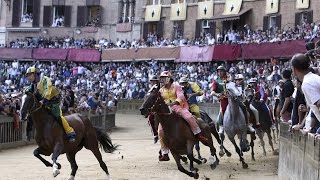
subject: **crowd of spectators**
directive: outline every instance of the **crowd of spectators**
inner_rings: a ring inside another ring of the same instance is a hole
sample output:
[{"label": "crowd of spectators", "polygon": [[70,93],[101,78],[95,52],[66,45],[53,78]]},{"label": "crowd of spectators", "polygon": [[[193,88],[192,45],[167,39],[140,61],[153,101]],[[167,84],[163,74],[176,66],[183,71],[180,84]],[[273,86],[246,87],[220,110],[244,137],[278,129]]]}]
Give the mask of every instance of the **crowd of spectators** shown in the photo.
[{"label": "crowd of spectators", "polygon": [[[309,40],[320,37],[320,23],[307,23],[307,21],[301,21],[303,22],[295,27],[288,27],[284,29],[280,29],[275,26],[263,32],[261,29],[254,30],[247,24],[240,30],[230,30],[223,32],[217,32],[215,37],[209,33],[203,33],[198,37],[189,39],[189,38],[178,37],[172,39],[164,37],[159,37],[155,32],[149,32],[145,39],[122,40],[118,38],[114,42],[110,39],[104,38],[100,39],[88,38],[79,39],[67,36],[63,37],[30,37],[23,39],[17,39],[11,42],[7,45],[0,45],[0,47],[21,48],[95,48],[99,50],[113,48],[128,48],[161,47],[192,46],[194,45],[201,46],[219,44],[239,44],[254,43],[277,42],[301,39]],[[63,16],[56,19],[54,26],[63,26]]]}]

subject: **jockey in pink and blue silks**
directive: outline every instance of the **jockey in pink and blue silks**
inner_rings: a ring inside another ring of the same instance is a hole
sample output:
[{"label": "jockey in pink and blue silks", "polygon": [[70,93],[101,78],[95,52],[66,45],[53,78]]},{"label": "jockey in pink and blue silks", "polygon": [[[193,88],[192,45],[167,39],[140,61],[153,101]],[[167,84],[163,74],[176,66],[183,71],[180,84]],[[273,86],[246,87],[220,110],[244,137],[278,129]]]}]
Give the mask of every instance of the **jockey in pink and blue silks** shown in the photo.
[{"label": "jockey in pink and blue silks", "polygon": [[[163,98],[167,105],[171,107],[171,110],[183,118],[189,125],[196,138],[204,144],[207,145],[208,143],[208,139],[201,134],[201,130],[197,123],[196,119],[189,111],[188,103],[186,99],[185,98],[184,93],[181,87],[178,83],[174,83],[172,77],[171,73],[169,71],[165,71],[161,73],[160,78],[160,83],[162,83],[160,90],[160,92]],[[165,161],[169,160],[168,153],[169,153],[169,149],[164,145],[163,140],[164,133],[163,132],[161,125],[159,125],[159,127],[158,131],[161,148],[162,157],[158,157],[160,161]]]}]

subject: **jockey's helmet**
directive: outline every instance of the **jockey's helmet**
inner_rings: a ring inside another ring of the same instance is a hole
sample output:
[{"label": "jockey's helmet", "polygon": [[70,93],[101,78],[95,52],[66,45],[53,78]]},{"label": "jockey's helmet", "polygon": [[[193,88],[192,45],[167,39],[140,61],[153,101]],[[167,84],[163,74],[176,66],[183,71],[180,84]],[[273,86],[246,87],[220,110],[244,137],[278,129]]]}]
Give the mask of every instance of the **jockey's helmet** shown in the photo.
[{"label": "jockey's helmet", "polygon": [[221,65],[219,66],[218,66],[217,70],[222,70],[226,71],[225,67]]},{"label": "jockey's helmet", "polygon": [[161,82],[162,80],[164,84],[168,84],[170,81],[172,76],[170,72],[168,71],[163,71],[160,75],[160,79],[162,79]]},{"label": "jockey's helmet", "polygon": [[257,83],[257,78],[251,78],[249,81],[249,83]]},{"label": "jockey's helmet", "polygon": [[152,75],[154,76],[151,76],[150,81],[159,81],[159,79],[156,75]]},{"label": "jockey's helmet", "polygon": [[38,70],[34,67],[29,67],[26,72],[26,76],[27,75],[31,73],[38,73]]},{"label": "jockey's helmet", "polygon": [[235,80],[243,80],[244,78],[245,77],[241,74],[238,74],[235,76]]},{"label": "jockey's helmet", "polygon": [[181,77],[179,81],[179,83],[188,83],[189,81],[187,77]]}]

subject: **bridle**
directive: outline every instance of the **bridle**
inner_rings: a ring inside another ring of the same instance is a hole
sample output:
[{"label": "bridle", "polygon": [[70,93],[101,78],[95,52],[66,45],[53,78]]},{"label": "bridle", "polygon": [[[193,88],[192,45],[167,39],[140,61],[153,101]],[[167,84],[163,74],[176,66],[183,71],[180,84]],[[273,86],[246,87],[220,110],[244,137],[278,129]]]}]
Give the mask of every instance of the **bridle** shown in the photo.
[{"label": "bridle", "polygon": [[160,93],[158,91],[157,96],[157,98],[155,102],[148,110],[149,113],[155,113],[159,115],[171,115],[172,113],[171,109],[168,105],[169,113],[162,113],[154,111],[154,107],[155,109],[156,105],[159,105],[161,108],[161,103],[159,102],[161,97]]},{"label": "bridle", "polygon": [[[33,98],[33,102],[32,109],[31,107],[29,111],[28,109],[28,114],[34,113],[35,112],[42,108],[42,104],[41,103],[37,103],[37,100],[34,94],[33,93],[29,93],[27,94],[31,94]],[[38,106],[37,108],[37,104],[41,104]]]}]

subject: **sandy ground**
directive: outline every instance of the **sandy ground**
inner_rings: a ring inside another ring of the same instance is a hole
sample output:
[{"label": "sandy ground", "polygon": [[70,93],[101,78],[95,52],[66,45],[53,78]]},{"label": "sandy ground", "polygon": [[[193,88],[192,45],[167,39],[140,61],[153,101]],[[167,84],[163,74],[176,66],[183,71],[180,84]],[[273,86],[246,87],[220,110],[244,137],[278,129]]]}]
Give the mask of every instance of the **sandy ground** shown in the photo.
[{"label": "sandy ground", "polygon": [[[132,115],[117,115],[116,120],[117,127],[112,131],[111,135],[113,142],[120,145],[119,150],[111,154],[103,153],[103,158],[109,169],[110,174],[114,180],[134,180],[138,179],[177,180],[191,179],[186,175],[178,171],[172,156],[170,162],[158,162],[158,154],[159,144],[153,144],[153,142],[147,122],[142,116]],[[242,169],[238,156],[228,139],[225,146],[232,152],[232,157],[221,157],[220,164],[215,170],[211,170],[208,164],[194,166],[199,168],[199,179],[214,180],[230,179],[261,180],[272,180],[277,179],[278,156],[272,155],[271,148],[267,144],[267,156],[262,156],[262,150],[257,140],[255,141],[256,161],[251,161],[251,157],[250,153],[245,153],[245,159],[249,166],[249,169]],[[60,180],[68,178],[71,171],[69,163],[64,155],[60,156],[59,161],[62,165],[61,174],[53,179],[51,168],[47,168],[37,159],[33,155],[33,151],[37,146],[28,146],[14,149],[4,150],[0,152],[0,180],[11,180],[15,179],[20,180],[31,180],[35,179],[44,180],[55,179]],[[78,153],[76,158],[79,168],[76,177],[77,180],[102,179],[107,179],[106,175],[99,166],[98,162],[90,151],[83,149]],[[202,146],[202,155],[208,159],[209,151]],[[219,144],[215,142],[215,148]]]}]

